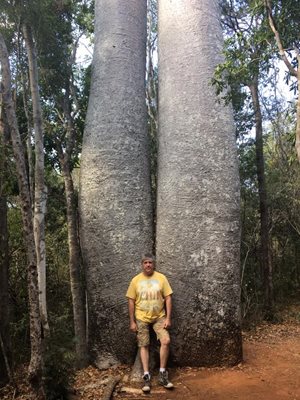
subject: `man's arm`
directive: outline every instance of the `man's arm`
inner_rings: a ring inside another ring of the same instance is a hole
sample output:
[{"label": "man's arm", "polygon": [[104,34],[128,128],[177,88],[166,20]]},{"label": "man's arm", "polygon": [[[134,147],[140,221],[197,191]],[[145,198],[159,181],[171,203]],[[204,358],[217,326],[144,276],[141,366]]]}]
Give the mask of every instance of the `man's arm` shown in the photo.
[{"label": "man's arm", "polygon": [[171,323],[172,305],[172,299],[171,295],[165,297],[166,316],[164,327],[165,329],[169,329],[167,328],[171,327]]},{"label": "man's arm", "polygon": [[130,298],[128,298],[128,306],[130,322],[130,330],[133,332],[137,332],[137,326],[135,320],[135,300]]}]

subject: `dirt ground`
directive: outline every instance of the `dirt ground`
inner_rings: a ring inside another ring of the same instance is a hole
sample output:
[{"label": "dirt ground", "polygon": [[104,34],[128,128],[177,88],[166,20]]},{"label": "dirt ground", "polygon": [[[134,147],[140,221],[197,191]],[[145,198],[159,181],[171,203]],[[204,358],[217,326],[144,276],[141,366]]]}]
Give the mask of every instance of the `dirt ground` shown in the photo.
[{"label": "dirt ground", "polygon": [[[266,330],[261,338],[254,340],[245,337],[244,346],[244,362],[238,366],[233,368],[211,369],[185,369],[170,371],[170,376],[175,386],[175,390],[166,393],[165,389],[154,386],[150,396],[121,393],[115,395],[113,399],[143,399],[147,397],[153,399],[168,400],[166,399],[187,400],[227,400],[231,399],[252,400],[293,400],[300,399],[300,329],[295,329],[295,326],[283,325],[285,326],[277,326],[270,331]],[[286,328],[290,332],[285,332]]]},{"label": "dirt ground", "polygon": [[[234,399],[245,400],[300,400],[300,305],[291,307],[282,314],[282,322],[277,324],[264,323],[245,333],[243,342],[244,360],[241,364],[231,368],[181,368],[169,370],[169,376],[176,387],[171,392],[157,385],[155,375],[153,379],[153,386],[150,394],[143,394],[139,386],[133,385],[129,383],[130,368],[126,366],[105,371],[100,371],[92,367],[80,371],[76,374],[74,383],[69,395],[69,400],[102,400],[108,388],[111,377],[119,377],[120,379],[111,397],[112,400],[139,400],[148,398],[154,400],[230,400]],[[26,390],[25,383],[23,393],[14,394],[7,388],[0,389],[0,399],[29,400],[35,398]]]},{"label": "dirt ground", "polygon": [[[143,394],[139,388],[130,384],[127,380],[130,372],[127,367],[118,371],[122,377],[113,394],[112,399],[116,400],[127,399],[138,400],[148,398],[152,400],[228,400],[236,399],[243,400],[300,400],[300,306],[289,309],[284,315],[282,323],[278,324],[261,324],[251,331],[244,333],[243,347],[244,357],[243,363],[231,368],[185,368],[169,370],[169,376],[176,387],[171,392],[157,385],[155,376],[153,379],[153,386],[150,394]],[[77,394],[72,398],[78,400],[101,399],[101,394],[98,390],[81,392],[82,376],[78,375],[75,387],[78,387]]]}]

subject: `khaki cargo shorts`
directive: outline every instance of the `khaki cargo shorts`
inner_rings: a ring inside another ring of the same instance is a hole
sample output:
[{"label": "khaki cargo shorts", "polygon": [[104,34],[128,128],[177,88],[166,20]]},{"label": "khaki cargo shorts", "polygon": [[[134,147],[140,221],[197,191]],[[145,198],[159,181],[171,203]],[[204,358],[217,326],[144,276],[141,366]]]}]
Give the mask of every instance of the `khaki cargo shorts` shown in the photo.
[{"label": "khaki cargo shorts", "polygon": [[163,338],[170,338],[168,330],[164,328],[165,317],[164,319],[164,317],[157,320],[153,323],[149,323],[138,320],[136,320],[137,327],[138,329],[137,333],[137,337],[138,347],[142,347],[147,346],[150,344],[150,338],[149,329],[151,325],[157,336],[157,339],[160,340]]}]

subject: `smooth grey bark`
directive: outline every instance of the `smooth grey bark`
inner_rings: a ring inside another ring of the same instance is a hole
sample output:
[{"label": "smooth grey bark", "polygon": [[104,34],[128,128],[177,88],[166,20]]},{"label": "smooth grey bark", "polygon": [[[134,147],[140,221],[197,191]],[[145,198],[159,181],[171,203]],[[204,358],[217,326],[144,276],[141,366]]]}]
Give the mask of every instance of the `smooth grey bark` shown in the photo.
[{"label": "smooth grey bark", "polygon": [[88,297],[88,340],[92,361],[101,368],[120,362],[132,363],[135,353],[135,339],[129,330],[127,303],[125,295],[129,281],[140,268],[140,261],[142,253],[152,250],[152,230],[150,179],[150,167],[148,157],[148,146],[146,120],[145,87],[146,10],[146,0],[133,0],[129,2],[122,1],[96,0],[95,7],[95,41],[91,90],[83,142],[80,191],[81,237],[83,256],[86,269],[86,278]]},{"label": "smooth grey bark", "polygon": [[27,135],[26,142],[28,170],[28,174],[30,191],[31,199],[34,199],[34,162],[32,144],[32,131],[33,133],[31,119],[29,111],[28,104],[27,88],[26,86],[24,73],[21,72],[22,86],[23,107],[26,118],[27,124]]},{"label": "smooth grey bark", "polygon": [[214,89],[211,84],[215,66],[222,61],[222,34],[219,19],[218,1],[213,0],[159,0],[159,127],[157,221],[156,244],[158,269],[167,275],[174,290],[174,313],[172,333],[172,359],[179,365],[190,365],[194,366],[232,364],[239,362],[242,356],[240,320],[240,253],[239,178],[232,109],[217,101]]},{"label": "smooth grey bark", "polygon": [[8,125],[9,127],[16,166],[17,176],[20,195],[21,210],[24,234],[24,240],[26,248],[28,265],[27,269],[28,287],[28,294],[30,321],[30,332],[31,354],[30,363],[28,369],[28,374],[29,380],[33,387],[43,390],[43,384],[42,378],[43,368],[42,337],[41,326],[41,319],[39,305],[39,295],[36,256],[33,226],[32,204],[31,201],[24,152],[19,130],[13,101],[11,91],[11,84],[10,67],[7,49],[3,37],[0,32],[0,58],[2,78],[3,102]]},{"label": "smooth grey bark", "polygon": [[24,24],[23,31],[28,59],[30,88],[32,101],[33,115],[35,150],[35,162],[34,213],[34,234],[36,249],[38,273],[40,308],[41,317],[45,336],[50,332],[48,321],[46,298],[46,259],[45,236],[45,219],[47,196],[47,189],[45,185],[44,172],[44,143],[42,121],[42,112],[41,105],[38,82],[38,72],[36,50],[31,29],[28,25]]}]

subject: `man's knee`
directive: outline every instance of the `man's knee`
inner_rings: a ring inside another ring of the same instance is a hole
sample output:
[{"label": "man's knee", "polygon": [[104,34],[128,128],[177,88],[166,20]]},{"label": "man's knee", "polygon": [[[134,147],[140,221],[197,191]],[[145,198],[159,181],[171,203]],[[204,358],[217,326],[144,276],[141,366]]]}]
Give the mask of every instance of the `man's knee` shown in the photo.
[{"label": "man's knee", "polygon": [[161,345],[166,346],[168,346],[170,343],[170,337],[168,336],[164,337],[163,336],[160,340]]}]

